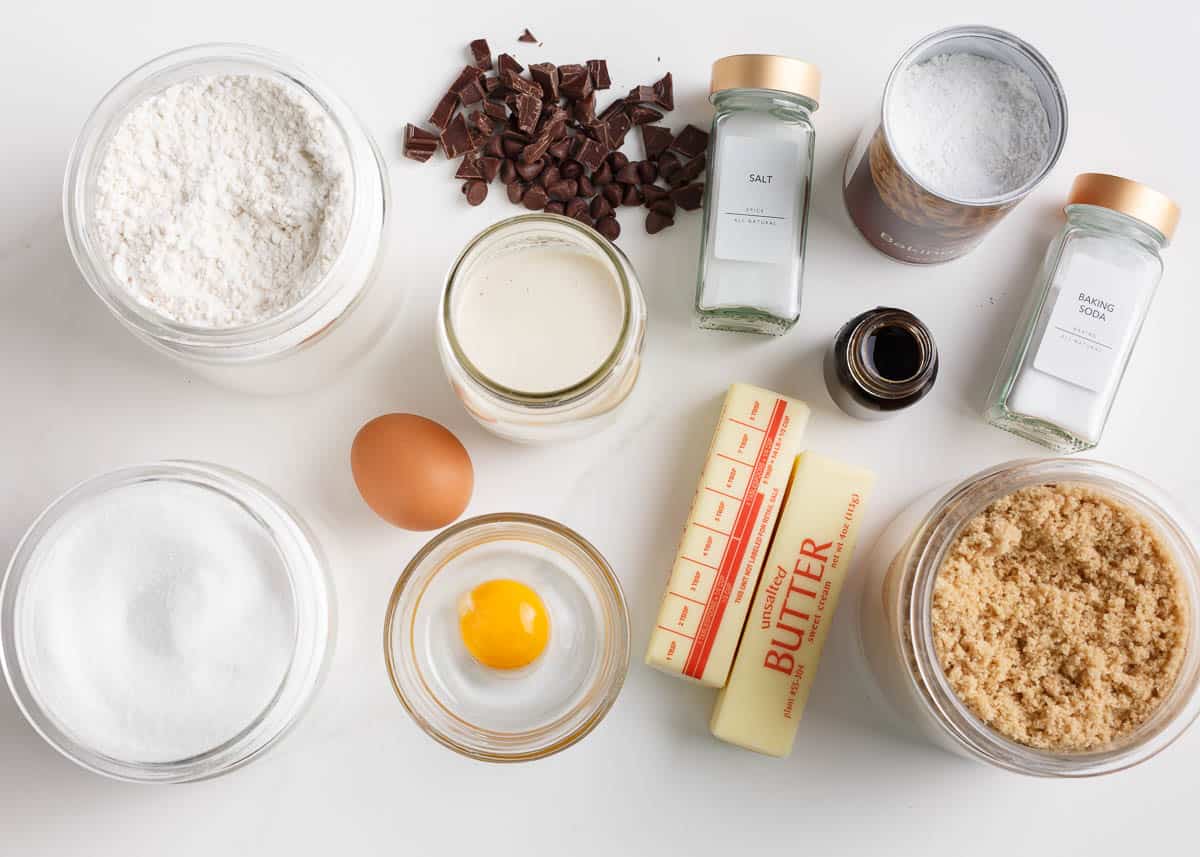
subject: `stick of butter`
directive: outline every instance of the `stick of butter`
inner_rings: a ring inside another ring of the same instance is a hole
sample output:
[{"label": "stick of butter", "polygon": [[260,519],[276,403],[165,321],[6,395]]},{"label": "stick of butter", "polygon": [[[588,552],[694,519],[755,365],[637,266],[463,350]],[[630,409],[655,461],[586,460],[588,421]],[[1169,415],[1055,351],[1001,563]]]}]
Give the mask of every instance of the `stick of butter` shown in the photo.
[{"label": "stick of butter", "polygon": [[813,683],[822,650],[852,556],[865,501],[874,482],[874,474],[805,451],[799,458],[780,520],[726,687],[719,694],[709,728],[717,738],[769,756],[786,757],[791,751],[797,727]]},{"label": "stick of butter", "polygon": [[725,684],[780,508],[788,480],[810,414],[806,404],[754,386],[735,384],[729,389],[691,508],[645,660],[648,665],[719,688]]}]

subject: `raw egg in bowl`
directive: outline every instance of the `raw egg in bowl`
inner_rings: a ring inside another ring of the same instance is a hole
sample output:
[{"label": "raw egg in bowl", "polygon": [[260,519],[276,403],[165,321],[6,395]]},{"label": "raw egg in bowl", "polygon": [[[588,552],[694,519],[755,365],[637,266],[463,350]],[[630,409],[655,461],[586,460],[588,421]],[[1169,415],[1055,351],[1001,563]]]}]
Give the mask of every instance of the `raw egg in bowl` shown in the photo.
[{"label": "raw egg in bowl", "polygon": [[627,673],[629,654],[628,612],[620,585],[604,557],[577,533],[549,519],[515,513],[478,516],[446,529],[422,548],[405,569],[393,589],[385,624],[385,655],[392,684],[408,713],[431,737],[462,754],[485,761],[525,761],[544,757],[572,745],[593,730],[615,701]]}]

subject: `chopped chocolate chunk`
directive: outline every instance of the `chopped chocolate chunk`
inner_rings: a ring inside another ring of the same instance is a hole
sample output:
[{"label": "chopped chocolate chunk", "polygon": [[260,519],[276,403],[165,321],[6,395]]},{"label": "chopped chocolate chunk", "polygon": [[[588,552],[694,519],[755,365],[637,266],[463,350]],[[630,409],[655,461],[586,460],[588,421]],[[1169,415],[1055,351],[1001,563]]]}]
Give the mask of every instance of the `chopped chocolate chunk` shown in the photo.
[{"label": "chopped chocolate chunk", "polygon": [[610,148],[616,149],[624,144],[625,137],[632,126],[631,121],[625,111],[613,114],[606,120],[605,124],[607,143]]},{"label": "chopped chocolate chunk", "polygon": [[527,27],[517,39],[519,42],[526,43],[537,43],[538,40]]},{"label": "chopped chocolate chunk", "polygon": [[611,215],[597,220],[595,227],[598,232],[610,241],[615,241],[620,236],[621,228],[619,223],[615,217]]},{"label": "chopped chocolate chunk", "polygon": [[692,183],[673,189],[670,193],[671,197],[679,207],[687,211],[693,211],[699,209],[702,205],[704,189],[703,183]]},{"label": "chopped chocolate chunk", "polygon": [[630,104],[657,103],[657,94],[653,86],[645,85],[640,85],[632,88],[625,100]]},{"label": "chopped chocolate chunk", "polygon": [[637,167],[640,184],[652,184],[657,178],[658,172],[657,167],[653,161],[646,160],[637,163]]},{"label": "chopped chocolate chunk", "polygon": [[706,150],[708,142],[708,133],[689,123],[675,138],[671,143],[670,148],[692,159]]},{"label": "chopped chocolate chunk", "polygon": [[497,60],[497,70],[502,80],[506,72],[512,72],[518,74],[524,71],[524,67],[517,60],[507,53],[501,53]]},{"label": "chopped chocolate chunk", "polygon": [[608,183],[602,188],[601,195],[614,208],[622,204],[624,196],[624,192],[621,186],[615,183]]},{"label": "chopped chocolate chunk", "polygon": [[564,96],[573,100],[585,98],[593,92],[593,84],[586,65],[571,64],[559,66],[559,87]]},{"label": "chopped chocolate chunk", "polygon": [[667,178],[668,183],[673,187],[677,188],[688,184],[703,174],[706,168],[706,155],[701,154],[670,174]]},{"label": "chopped chocolate chunk", "polygon": [[521,94],[526,94],[538,98],[540,102],[542,96],[542,90],[540,86],[532,81],[520,76],[518,73],[511,71],[504,71],[501,76],[505,86],[514,93]]},{"label": "chopped chocolate chunk", "polygon": [[501,158],[489,156],[485,156],[478,159],[483,180],[490,183],[496,178],[504,162]]},{"label": "chopped chocolate chunk", "polygon": [[520,162],[531,164],[537,162],[541,162],[548,150],[550,145],[550,134],[544,133],[535,140],[524,148],[520,156]]},{"label": "chopped chocolate chunk", "polygon": [[606,106],[603,111],[599,114],[598,118],[601,122],[605,122],[612,116],[627,109],[627,103],[623,100],[617,99]]},{"label": "chopped chocolate chunk", "polygon": [[539,97],[527,94],[518,94],[516,100],[516,124],[518,129],[527,133],[532,133],[536,127],[541,114],[542,102]]},{"label": "chopped chocolate chunk", "polygon": [[490,96],[502,88],[502,83],[498,77],[492,76],[487,76],[482,80],[484,91]]},{"label": "chopped chocolate chunk", "polygon": [[572,106],[572,113],[577,122],[584,125],[593,123],[598,120],[595,111],[596,97],[594,92],[583,98],[575,100]]},{"label": "chopped chocolate chunk", "polygon": [[664,152],[657,160],[657,165],[660,177],[669,182],[673,174],[680,169],[680,163],[678,158],[673,154],[669,152]]},{"label": "chopped chocolate chunk", "polygon": [[495,121],[482,110],[472,111],[469,117],[469,124],[482,135],[484,139],[490,139],[495,130]]},{"label": "chopped chocolate chunk", "polygon": [[639,104],[629,105],[626,111],[633,125],[643,125],[661,120],[663,118],[663,114],[657,110],[647,106]]},{"label": "chopped chocolate chunk", "polygon": [[427,162],[436,151],[439,139],[437,135],[410,123],[406,125],[404,136],[403,149],[404,156],[419,162]]},{"label": "chopped chocolate chunk", "polygon": [[597,90],[608,90],[611,86],[611,80],[607,66],[607,61],[602,59],[592,59],[586,63],[593,87]]},{"label": "chopped chocolate chunk", "polygon": [[673,218],[660,213],[656,211],[652,211],[648,213],[645,224],[646,233],[653,235],[674,224]]},{"label": "chopped chocolate chunk", "polygon": [[550,63],[536,63],[529,67],[530,73],[534,81],[541,87],[544,100],[548,102],[557,102],[559,98],[559,79],[557,67]]},{"label": "chopped chocolate chunk", "polygon": [[458,95],[464,104],[473,104],[483,99],[485,95],[481,81],[483,73],[480,69],[472,65],[464,66],[462,71],[451,85],[448,90]]},{"label": "chopped chocolate chunk", "polygon": [[491,70],[493,66],[491,51],[486,39],[481,38],[471,41],[470,48],[476,67],[484,71]]},{"label": "chopped chocolate chunk", "polygon": [[655,203],[669,196],[670,192],[651,184],[643,185],[641,189],[645,204],[649,207]]},{"label": "chopped chocolate chunk", "polygon": [[618,183],[626,185],[636,185],[642,182],[641,180],[637,165],[631,162],[628,162],[615,172],[615,178]]},{"label": "chopped chocolate chunk", "polygon": [[518,180],[507,185],[507,194],[509,199],[513,204],[517,204],[521,203],[526,192],[528,186]]},{"label": "chopped chocolate chunk", "polygon": [[516,169],[516,163],[512,160],[504,160],[500,166],[500,179],[506,185],[511,184],[520,177]]},{"label": "chopped chocolate chunk", "polygon": [[603,196],[597,196],[591,201],[590,208],[590,214],[594,219],[599,220],[605,217],[612,215],[614,210],[612,204]]},{"label": "chopped chocolate chunk", "polygon": [[502,158],[506,156],[503,148],[503,138],[499,136],[494,136],[488,140],[484,147],[484,151],[486,155],[497,158]]},{"label": "chopped chocolate chunk", "polygon": [[479,157],[477,153],[472,151],[467,153],[463,158],[456,172],[455,177],[459,179],[479,179],[484,177],[479,164]]},{"label": "chopped chocolate chunk", "polygon": [[526,181],[531,181],[541,173],[545,166],[544,162],[540,161],[529,162],[519,161],[515,165],[516,172],[520,177]]},{"label": "chopped chocolate chunk", "polygon": [[441,141],[443,149],[447,158],[457,158],[474,148],[469,130],[462,113],[455,115],[441,135]]},{"label": "chopped chocolate chunk", "polygon": [[613,176],[611,167],[606,160],[599,169],[594,170],[591,180],[596,186],[604,186],[612,182]]},{"label": "chopped chocolate chunk", "polygon": [[444,131],[449,123],[458,105],[459,97],[455,92],[448,92],[442,96],[429,119],[429,123]]},{"label": "chopped chocolate chunk", "polygon": [[673,82],[672,74],[668,72],[657,82],[652,86],[655,94],[654,102],[664,109],[670,111],[674,109]]},{"label": "chopped chocolate chunk", "polygon": [[509,158],[518,158],[526,143],[519,139],[508,136],[501,137],[504,155]]},{"label": "chopped chocolate chunk", "polygon": [[574,157],[588,170],[594,171],[599,169],[604,162],[604,158],[608,153],[608,148],[601,142],[589,138],[585,140]]},{"label": "chopped chocolate chunk", "polygon": [[565,214],[565,208],[563,203],[558,201],[550,201],[544,208],[545,213],[561,215]]},{"label": "chopped chocolate chunk", "polygon": [[639,187],[634,185],[629,185],[625,187],[622,199],[622,204],[628,206],[640,206],[643,202],[643,196]]},{"label": "chopped chocolate chunk", "polygon": [[[655,160],[668,149],[672,141],[673,136],[670,130],[662,126],[654,125],[642,125],[641,128],[644,146],[647,158]],[[659,169],[661,173],[661,163]]]},{"label": "chopped chocolate chunk", "polygon": [[569,156],[571,145],[570,137],[564,136],[551,145],[548,151],[551,157],[561,161],[567,159]]},{"label": "chopped chocolate chunk", "polygon": [[522,201],[526,208],[535,211],[543,209],[549,200],[547,192],[539,186],[533,185],[524,194]]},{"label": "chopped chocolate chunk", "polygon": [[498,122],[503,122],[507,120],[508,116],[508,107],[502,102],[491,99],[486,99],[483,105],[483,109],[486,115]]},{"label": "chopped chocolate chunk", "polygon": [[462,189],[465,196],[469,204],[473,206],[478,206],[485,200],[488,194],[488,185],[480,179],[472,179],[465,182]]}]

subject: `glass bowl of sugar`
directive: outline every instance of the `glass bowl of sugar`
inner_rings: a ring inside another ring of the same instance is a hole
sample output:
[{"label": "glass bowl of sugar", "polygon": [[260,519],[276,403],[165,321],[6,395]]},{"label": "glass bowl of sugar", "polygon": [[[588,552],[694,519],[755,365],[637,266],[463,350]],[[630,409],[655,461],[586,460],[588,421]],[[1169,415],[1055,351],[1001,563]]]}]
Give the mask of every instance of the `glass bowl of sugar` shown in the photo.
[{"label": "glass bowl of sugar", "polygon": [[209,778],[242,766],[272,746],[300,719],[321,680],[333,637],[332,591],[319,545],[305,524],[269,489],[232,470],[198,462],[168,462],[115,471],[84,482],[53,502],[31,526],[16,550],[0,590],[0,664],[16,702],[34,729],[55,749],[86,769],[121,780],[174,784]]}]

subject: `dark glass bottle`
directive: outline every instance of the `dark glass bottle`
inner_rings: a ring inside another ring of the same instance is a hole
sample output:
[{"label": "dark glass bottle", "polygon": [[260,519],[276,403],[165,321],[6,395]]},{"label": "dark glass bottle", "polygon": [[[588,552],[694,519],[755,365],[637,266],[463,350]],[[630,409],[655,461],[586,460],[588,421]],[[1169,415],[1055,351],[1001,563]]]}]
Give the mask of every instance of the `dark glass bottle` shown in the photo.
[{"label": "dark glass bottle", "polygon": [[885,419],[919,401],[932,389],[938,373],[938,354],[931,332],[919,319],[905,310],[888,307],[877,307],[853,318],[838,331],[825,357],[824,372],[827,388],[835,403],[851,417],[868,420]]}]

